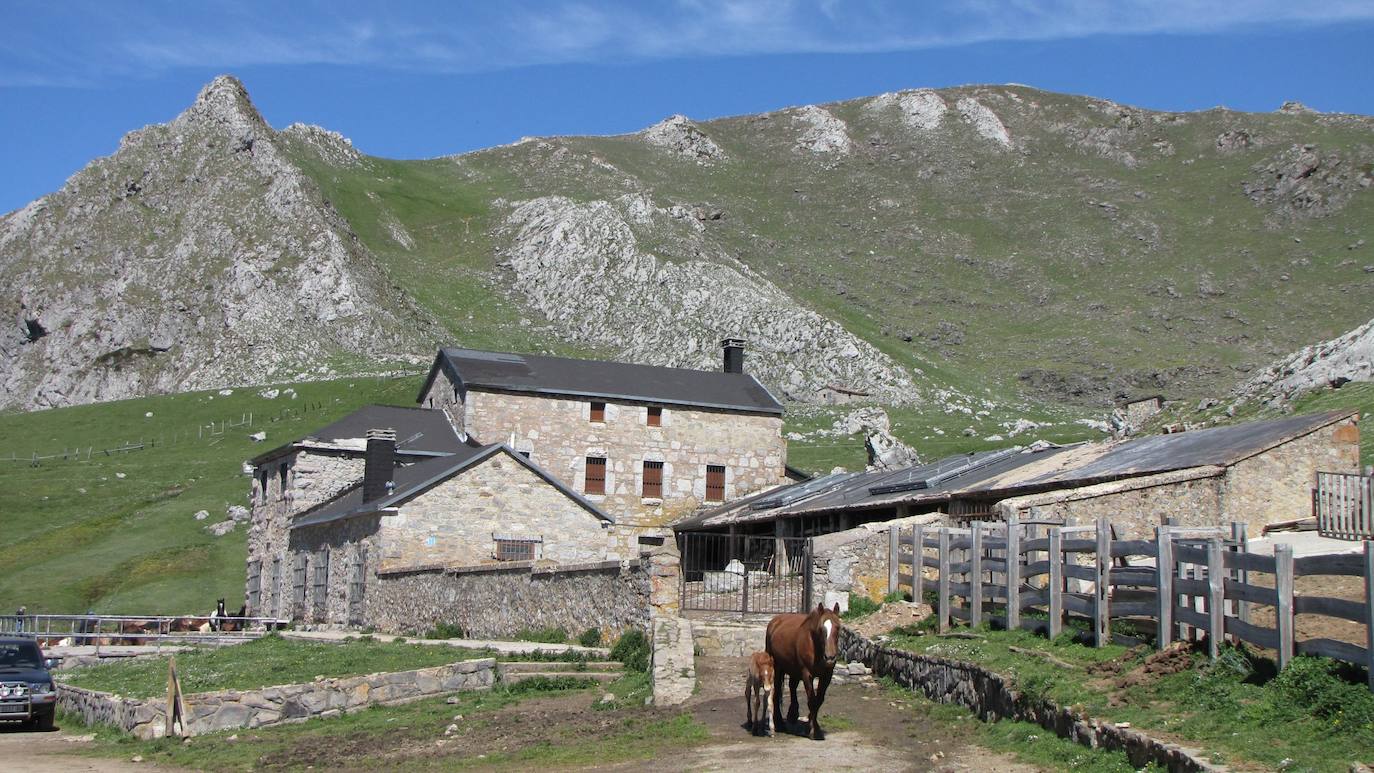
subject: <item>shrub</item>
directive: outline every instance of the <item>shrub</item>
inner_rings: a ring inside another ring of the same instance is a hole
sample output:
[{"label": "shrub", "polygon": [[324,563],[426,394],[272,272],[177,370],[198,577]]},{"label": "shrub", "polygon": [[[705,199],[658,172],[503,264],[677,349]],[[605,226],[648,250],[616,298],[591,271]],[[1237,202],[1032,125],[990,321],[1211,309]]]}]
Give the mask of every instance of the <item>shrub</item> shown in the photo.
[{"label": "shrub", "polygon": [[621,635],[612,648],[610,654],[611,658],[622,663],[627,671],[636,672],[645,672],[649,670],[652,650],[648,639],[644,632],[637,629],[630,629]]},{"label": "shrub", "polygon": [[564,644],[568,642],[568,633],[564,628],[555,627],[536,630],[525,630],[516,635],[516,640],[542,643]]},{"label": "shrub", "polygon": [[602,641],[602,636],[600,630],[596,628],[587,628],[578,638],[578,642],[581,646],[588,647],[597,647],[601,645]]},{"label": "shrub", "polygon": [[849,608],[841,615],[842,619],[848,620],[865,616],[877,611],[881,608],[882,603],[872,601],[868,596],[851,593],[849,596]]},{"label": "shrub", "polygon": [[1298,712],[1325,722],[1333,732],[1347,734],[1374,734],[1374,696],[1365,685],[1352,683],[1341,677],[1339,664],[1328,659],[1308,656],[1301,656],[1293,659],[1283,671],[1265,686],[1264,712],[1273,718]]},{"label": "shrub", "polygon": [[885,595],[882,600],[883,604],[910,600],[910,595],[902,591],[898,590],[896,591],[892,591]]},{"label": "shrub", "polygon": [[465,634],[461,627],[455,624],[447,622],[440,622],[423,634],[423,638],[430,639],[458,639],[465,638]]}]

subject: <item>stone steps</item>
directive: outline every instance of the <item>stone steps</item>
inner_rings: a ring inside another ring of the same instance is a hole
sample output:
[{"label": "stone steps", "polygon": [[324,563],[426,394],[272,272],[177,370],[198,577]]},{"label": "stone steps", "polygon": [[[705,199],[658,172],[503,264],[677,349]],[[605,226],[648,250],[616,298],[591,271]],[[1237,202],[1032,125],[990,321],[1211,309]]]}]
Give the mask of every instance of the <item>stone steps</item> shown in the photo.
[{"label": "stone steps", "polygon": [[553,671],[502,671],[502,680],[507,683],[514,683],[537,678],[562,678],[571,677],[581,679],[590,679],[602,683],[610,683],[622,677],[624,672],[555,670]]}]

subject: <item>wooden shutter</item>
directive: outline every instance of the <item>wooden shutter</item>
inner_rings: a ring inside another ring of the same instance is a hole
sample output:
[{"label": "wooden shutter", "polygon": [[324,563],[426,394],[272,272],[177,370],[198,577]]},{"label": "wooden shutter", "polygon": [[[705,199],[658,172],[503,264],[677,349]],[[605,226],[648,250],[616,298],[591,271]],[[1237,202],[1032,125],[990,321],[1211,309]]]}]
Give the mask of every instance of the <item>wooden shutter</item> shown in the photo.
[{"label": "wooden shutter", "polygon": [[643,485],[642,496],[645,498],[662,499],[662,476],[664,464],[662,461],[644,461],[643,466]]},{"label": "wooden shutter", "polygon": [[605,494],[606,459],[602,457],[586,457],[585,478],[584,492],[588,494]]},{"label": "wooden shutter", "polygon": [[249,569],[247,599],[247,605],[250,615],[260,615],[261,581],[261,562],[256,560],[249,563]]},{"label": "wooden shutter", "polygon": [[313,600],[313,618],[318,622],[324,622],[327,612],[327,596],[329,576],[329,550],[327,546],[322,548],[315,556]]},{"label": "wooden shutter", "polygon": [[707,465],[706,480],[706,500],[712,502],[719,502],[724,501],[725,493],[725,467],[721,465]]},{"label": "wooden shutter", "polygon": [[605,423],[605,412],[606,404],[603,402],[590,402],[590,421]]},{"label": "wooden shutter", "polygon": [[304,616],[305,610],[307,578],[307,554],[299,551],[294,558],[292,607],[290,613],[292,619]]},{"label": "wooden shutter", "polygon": [[282,570],[280,557],[274,557],[272,564],[271,591],[272,597],[270,608],[270,616],[275,619],[280,617],[281,608],[282,586]]},{"label": "wooden shutter", "polygon": [[358,545],[354,554],[349,587],[348,606],[348,616],[350,625],[362,625],[364,621],[364,599],[366,576],[366,554],[364,545]]},{"label": "wooden shutter", "polygon": [[661,426],[662,422],[662,407],[652,406],[647,408],[646,420],[647,426]]}]

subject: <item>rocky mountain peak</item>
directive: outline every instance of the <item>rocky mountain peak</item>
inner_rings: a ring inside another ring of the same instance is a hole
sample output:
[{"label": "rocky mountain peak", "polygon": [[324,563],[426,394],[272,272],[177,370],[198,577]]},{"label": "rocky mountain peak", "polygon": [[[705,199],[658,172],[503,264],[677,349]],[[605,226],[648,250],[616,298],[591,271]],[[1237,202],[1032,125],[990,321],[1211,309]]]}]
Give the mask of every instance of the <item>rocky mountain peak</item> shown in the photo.
[{"label": "rocky mountain peak", "polygon": [[212,127],[223,127],[237,133],[270,132],[270,128],[255,106],[242,82],[232,75],[220,75],[204,86],[198,94],[194,103],[173,121],[173,127],[181,128],[193,125]]}]

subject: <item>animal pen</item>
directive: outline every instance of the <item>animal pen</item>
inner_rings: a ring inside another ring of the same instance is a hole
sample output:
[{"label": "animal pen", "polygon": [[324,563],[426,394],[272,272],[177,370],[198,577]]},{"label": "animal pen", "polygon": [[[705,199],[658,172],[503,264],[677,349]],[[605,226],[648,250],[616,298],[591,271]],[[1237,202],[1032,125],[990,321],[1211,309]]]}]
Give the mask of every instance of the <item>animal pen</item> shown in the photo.
[{"label": "animal pen", "polygon": [[[1080,526],[1012,520],[1004,523],[974,522],[970,528],[922,527],[895,528],[889,532],[889,590],[908,590],[916,600],[933,590],[939,630],[945,633],[956,619],[975,627],[985,622],[1058,636],[1068,620],[1086,622],[1096,645],[1136,637],[1113,633],[1113,628],[1152,629],[1160,649],[1179,639],[1206,639],[1214,659],[1223,640],[1242,641],[1275,651],[1281,668],[1297,654],[1320,655],[1367,667],[1374,690],[1374,542],[1365,541],[1363,553],[1294,557],[1291,546],[1276,544],[1273,555],[1249,553],[1243,523],[1224,527],[1158,526],[1153,539],[1117,539],[1107,519]],[[1365,626],[1363,646],[1325,637],[1297,641],[1294,624],[1296,614],[1326,615]],[[1294,594],[1294,578],[1313,575],[1363,577],[1362,601]],[[1258,607],[1272,608],[1274,626],[1260,625],[1251,618]]]},{"label": "animal pen", "polygon": [[697,533],[680,533],[678,537],[682,560],[681,608],[685,610],[747,614],[798,612],[809,608],[812,594],[811,581],[813,566],[811,540],[804,538],[785,538]]}]

